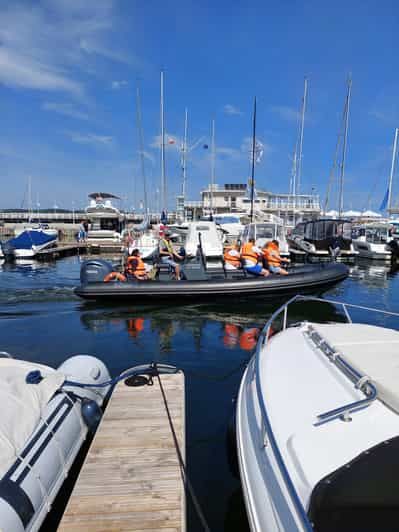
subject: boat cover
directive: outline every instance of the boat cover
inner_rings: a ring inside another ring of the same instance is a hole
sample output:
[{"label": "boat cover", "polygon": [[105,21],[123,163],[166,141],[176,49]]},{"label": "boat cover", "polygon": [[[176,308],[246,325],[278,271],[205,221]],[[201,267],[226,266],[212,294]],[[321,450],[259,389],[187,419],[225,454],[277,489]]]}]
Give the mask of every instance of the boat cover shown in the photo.
[{"label": "boat cover", "polygon": [[49,235],[42,231],[30,230],[26,230],[16,237],[9,240],[7,244],[11,246],[15,249],[30,249],[34,246],[40,246],[53,241],[56,239],[56,235]]},{"label": "boat cover", "polygon": [[[39,422],[41,415],[49,401],[55,393],[62,385],[65,379],[65,375],[47,366],[6,358],[8,359],[0,359],[0,402],[2,409],[0,420],[0,478],[2,478],[23,448]],[[44,380],[37,384],[27,384],[25,379],[28,373],[33,370],[40,370]]]},{"label": "boat cover", "polygon": [[312,323],[312,327],[327,341],[329,345],[339,352],[340,356],[362,375],[368,376],[377,388],[379,399],[392,409],[399,414],[399,331],[365,324],[320,324]]}]

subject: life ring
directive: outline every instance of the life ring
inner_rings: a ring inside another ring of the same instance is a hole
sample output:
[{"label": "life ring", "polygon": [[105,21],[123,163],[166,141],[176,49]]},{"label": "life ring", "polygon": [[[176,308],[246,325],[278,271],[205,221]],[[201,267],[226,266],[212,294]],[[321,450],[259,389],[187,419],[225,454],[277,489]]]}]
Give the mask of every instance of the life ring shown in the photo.
[{"label": "life ring", "polygon": [[127,279],[122,273],[113,271],[114,272],[111,272],[104,277],[104,282],[109,282],[113,280],[116,280],[122,282],[126,282]]}]

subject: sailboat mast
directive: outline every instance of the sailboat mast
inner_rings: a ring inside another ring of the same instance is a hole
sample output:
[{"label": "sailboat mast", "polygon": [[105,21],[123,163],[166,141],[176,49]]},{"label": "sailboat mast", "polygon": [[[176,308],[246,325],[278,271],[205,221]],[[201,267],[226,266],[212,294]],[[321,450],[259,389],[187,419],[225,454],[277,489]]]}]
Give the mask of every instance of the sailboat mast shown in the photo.
[{"label": "sailboat mast", "polygon": [[165,159],[165,131],[164,108],[164,73],[165,72],[161,71],[160,84],[160,105],[161,127],[161,210],[166,211],[167,197],[166,182]]},{"label": "sailboat mast", "polygon": [[302,101],[301,120],[299,140],[299,147],[298,164],[296,174],[296,185],[295,194],[299,194],[300,192],[301,179],[302,161],[303,140],[304,136],[304,127],[306,110],[307,100],[307,92],[308,82],[305,76],[304,83],[304,92]]},{"label": "sailboat mast", "polygon": [[351,95],[352,80],[350,77],[348,80],[348,85],[346,101],[345,108],[345,125],[343,141],[343,149],[342,156],[340,177],[339,198],[339,217],[341,217],[343,212],[344,206],[344,200],[343,196],[344,188],[344,179],[346,158],[349,118],[350,101]]},{"label": "sailboat mast", "polygon": [[144,137],[143,133],[142,120],[141,105],[140,90],[137,86],[136,93],[136,108],[137,122],[139,141],[140,156],[141,166],[141,170],[143,183],[144,205],[144,212],[146,216],[148,213],[147,188],[145,170],[144,147]]},{"label": "sailboat mast", "polygon": [[395,130],[395,132],[393,148],[391,166],[389,181],[388,192],[388,201],[387,199],[388,213],[390,214],[392,199],[392,189],[393,177],[395,169],[396,158],[397,154],[397,145],[399,130],[397,127]]},{"label": "sailboat mast", "polygon": [[256,134],[256,96],[254,99],[253,119],[252,150],[252,155],[251,178],[251,200],[250,219],[251,223],[253,222],[254,212],[254,186],[255,186],[254,182],[255,166]]},{"label": "sailboat mast", "polygon": [[32,195],[31,180],[31,176],[29,176],[28,179],[28,221],[30,224],[33,212],[32,205]]},{"label": "sailboat mast", "polygon": [[183,200],[185,199],[186,189],[186,174],[187,152],[187,145],[188,123],[188,111],[186,107],[185,111],[184,134],[183,144],[182,151],[182,192]]},{"label": "sailboat mast", "polygon": [[211,218],[213,215],[213,197],[215,178],[215,161],[216,157],[215,138],[215,121],[213,118],[211,125],[211,179],[210,202],[210,212]]}]

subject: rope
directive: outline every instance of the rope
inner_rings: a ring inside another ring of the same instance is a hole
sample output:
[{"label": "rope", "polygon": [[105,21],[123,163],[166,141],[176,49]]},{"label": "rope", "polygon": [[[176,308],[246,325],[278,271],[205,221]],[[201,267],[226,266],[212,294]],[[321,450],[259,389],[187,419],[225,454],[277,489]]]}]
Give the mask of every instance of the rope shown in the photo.
[{"label": "rope", "polygon": [[156,369],[157,367],[155,362],[154,367],[156,371],[156,376],[158,381],[162,396],[171,431],[173,438],[180,467],[182,478],[184,485],[185,491],[188,491],[191,497],[194,507],[201,522],[203,529],[207,532],[211,532],[207,522],[195,493],[192,485],[187,473],[185,465],[171,416],[165,392],[161,381],[159,372]]}]

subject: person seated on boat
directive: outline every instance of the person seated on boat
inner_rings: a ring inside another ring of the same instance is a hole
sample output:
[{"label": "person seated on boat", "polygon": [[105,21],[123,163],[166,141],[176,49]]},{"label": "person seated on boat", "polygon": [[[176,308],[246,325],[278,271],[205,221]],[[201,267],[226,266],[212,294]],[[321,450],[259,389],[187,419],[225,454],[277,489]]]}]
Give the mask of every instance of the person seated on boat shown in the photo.
[{"label": "person seated on boat", "polygon": [[226,247],[225,246],[223,258],[225,263],[226,270],[233,270],[237,269],[241,267],[241,256],[239,251],[239,247],[237,243],[233,243],[233,244]]},{"label": "person seated on boat", "polygon": [[159,251],[161,262],[168,265],[173,269],[175,276],[176,280],[180,280],[180,267],[174,259],[181,261],[185,258],[176,252],[173,247],[170,237],[171,237],[170,231],[165,231],[164,237],[160,239],[159,244]]},{"label": "person seated on boat", "polygon": [[267,262],[267,266],[270,272],[283,275],[287,275],[288,273],[285,269],[281,267],[282,263],[289,264],[290,260],[280,256],[279,243],[277,240],[273,240],[268,242],[263,249],[263,256],[266,262]]},{"label": "person seated on boat", "polygon": [[262,255],[262,250],[255,245],[255,239],[251,238],[247,243],[244,243],[241,249],[241,258],[243,261],[243,266],[246,271],[254,275],[263,276],[269,276],[269,271],[263,268],[260,262]]},{"label": "person seated on boat", "polygon": [[132,252],[127,259],[126,264],[126,274],[133,277],[138,280],[147,280],[151,278],[150,274],[152,270],[152,266],[143,262],[138,249],[136,247]]}]

